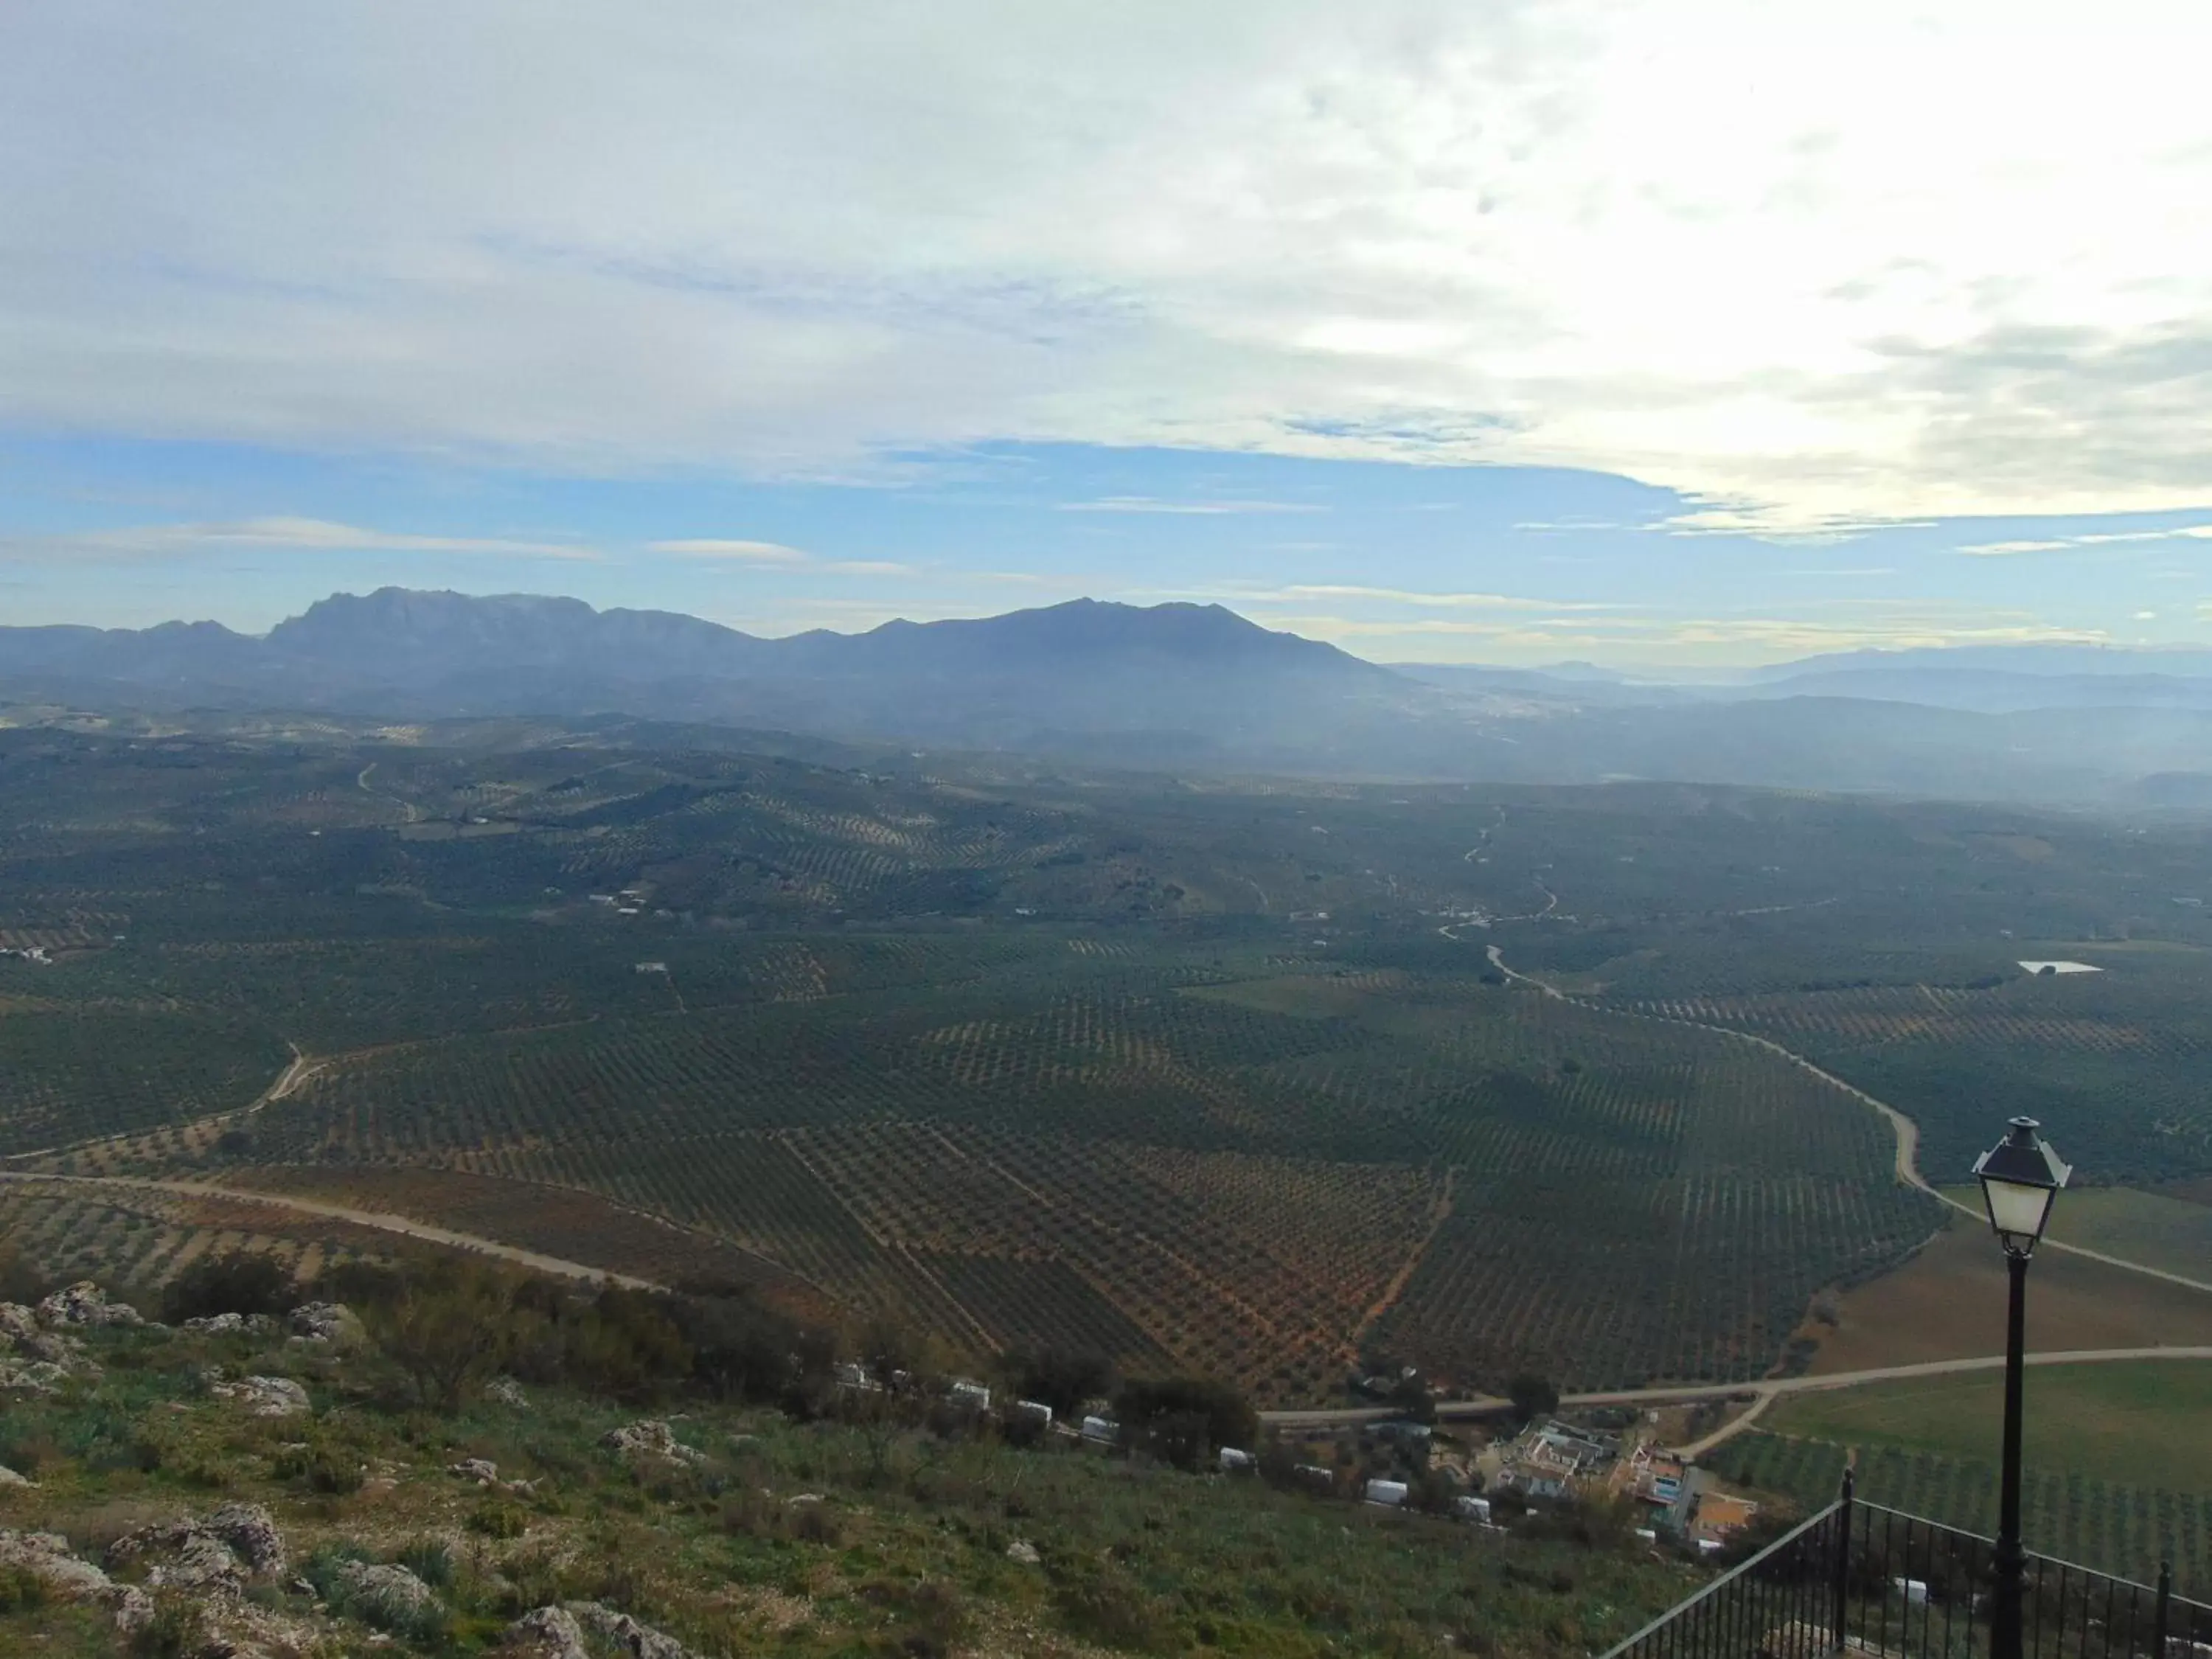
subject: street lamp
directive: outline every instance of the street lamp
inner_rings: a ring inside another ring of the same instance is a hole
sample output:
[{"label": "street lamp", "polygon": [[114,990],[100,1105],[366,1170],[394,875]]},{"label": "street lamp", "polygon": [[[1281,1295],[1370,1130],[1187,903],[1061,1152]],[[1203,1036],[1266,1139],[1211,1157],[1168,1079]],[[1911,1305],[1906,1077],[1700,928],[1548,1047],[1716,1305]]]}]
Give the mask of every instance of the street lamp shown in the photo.
[{"label": "street lamp", "polygon": [[2067,1184],[2071,1170],[2037,1134],[2038,1121],[2025,1116],[2012,1118],[2007,1137],[1977,1161],[1973,1171],[1981,1184],[1989,1220],[2006,1255],[2010,1275],[2000,1522],[1993,1559],[1996,1580],[1991,1614],[1991,1659],[2021,1659],[2021,1598],[2026,1556],[2021,1540],[2021,1471],[2023,1392],[2025,1281],[2029,1259],[2045,1229],[2058,1191]]}]

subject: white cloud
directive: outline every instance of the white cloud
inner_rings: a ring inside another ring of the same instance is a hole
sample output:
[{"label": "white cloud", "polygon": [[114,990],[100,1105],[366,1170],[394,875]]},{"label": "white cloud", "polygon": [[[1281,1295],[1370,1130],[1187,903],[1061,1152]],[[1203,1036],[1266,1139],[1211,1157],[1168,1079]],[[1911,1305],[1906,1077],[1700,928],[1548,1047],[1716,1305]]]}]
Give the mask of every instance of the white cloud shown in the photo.
[{"label": "white cloud", "polygon": [[44,560],[149,557],[167,555],[263,550],[276,552],[375,552],[596,562],[599,551],[574,543],[394,532],[307,518],[271,516],[231,522],[153,525],[89,532],[53,533],[14,532],[0,538],[0,556]]},{"label": "white cloud", "polygon": [[863,477],[884,453],[1006,438],[1569,465],[1634,475],[1701,503],[1677,528],[1829,533],[1896,519],[2185,509],[2212,502],[2205,354],[2212,340],[2212,168],[2200,83],[2212,12],[2183,0],[2111,0],[2093,9],[1994,0],[1861,0],[1843,27],[1759,0],[1399,0],[1016,8],[969,0],[908,8],[403,0],[334,12],[225,0],[175,9],[86,0],[15,9],[0,82],[0,420],[10,427],[508,458],[541,471],[647,471],[673,466]]},{"label": "white cloud", "polygon": [[2084,547],[2186,539],[2212,539],[2212,524],[2124,532],[2092,532],[2047,539],[2004,541],[1963,546],[1957,550],[1961,554],[1975,556],[2001,556]]},{"label": "white cloud", "polygon": [[809,562],[809,554],[781,544],[757,540],[715,538],[685,538],[656,541],[647,544],[650,551],[688,558],[718,560],[723,559],[752,562],[788,564]]}]

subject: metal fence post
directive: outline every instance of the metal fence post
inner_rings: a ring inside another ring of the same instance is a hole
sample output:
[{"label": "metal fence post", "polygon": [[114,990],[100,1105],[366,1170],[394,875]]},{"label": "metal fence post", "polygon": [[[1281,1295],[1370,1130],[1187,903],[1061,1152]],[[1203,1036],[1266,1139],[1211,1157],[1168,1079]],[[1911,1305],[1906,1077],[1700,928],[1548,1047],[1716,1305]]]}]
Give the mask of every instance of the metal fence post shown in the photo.
[{"label": "metal fence post", "polygon": [[2150,1659],[2166,1659],[2170,1608],[2172,1588],[2172,1568],[2170,1561],[2160,1561],[2155,1595]]},{"label": "metal fence post", "polygon": [[1832,1646],[1838,1654],[1843,1650],[1846,1639],[1849,1571],[1855,1480],[1854,1473],[1847,1468],[1844,1474],[1835,1516],[1837,1530],[1832,1570]]}]

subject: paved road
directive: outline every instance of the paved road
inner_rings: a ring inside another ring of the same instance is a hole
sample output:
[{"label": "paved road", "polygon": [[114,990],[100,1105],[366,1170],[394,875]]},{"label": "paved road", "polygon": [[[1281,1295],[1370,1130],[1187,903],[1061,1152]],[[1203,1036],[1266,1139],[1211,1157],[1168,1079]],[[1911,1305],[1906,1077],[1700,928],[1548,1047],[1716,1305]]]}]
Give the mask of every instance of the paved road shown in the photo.
[{"label": "paved road", "polygon": [[[2002,1370],[2006,1358],[1999,1354],[1814,1376],[1563,1395],[1561,1407],[1649,1407],[1745,1396],[1759,1407],[1784,1395],[1831,1390],[1880,1382]],[[2114,1349],[2040,1352],[2026,1356],[2026,1364],[2036,1366],[2150,1360],[2212,1361],[2212,1346],[2161,1346]],[[1263,1423],[1285,1428],[1328,1428],[1387,1419],[1400,1414],[1382,1407],[1262,1413]],[[1510,1401],[1497,1396],[1478,1396],[1437,1404],[1439,1419],[1477,1418],[1510,1408]]]}]

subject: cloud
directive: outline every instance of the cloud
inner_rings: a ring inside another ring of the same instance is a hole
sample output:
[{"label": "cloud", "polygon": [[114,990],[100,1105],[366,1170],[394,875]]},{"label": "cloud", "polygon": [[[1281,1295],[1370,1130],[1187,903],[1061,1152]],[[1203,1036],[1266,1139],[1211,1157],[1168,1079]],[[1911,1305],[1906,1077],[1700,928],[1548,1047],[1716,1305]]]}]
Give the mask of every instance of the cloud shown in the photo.
[{"label": "cloud", "polygon": [[1325,507],[1312,504],[1247,500],[1209,501],[1171,501],[1146,496],[1127,495],[1056,504],[1060,512],[1211,516],[1275,514],[1298,514],[1327,511]]},{"label": "cloud", "polygon": [[1628,475],[1710,503],[1676,527],[1779,535],[1942,517],[2186,510],[2210,503],[2212,240],[2183,234],[2212,188],[2198,82],[2212,13],[2148,0],[2039,9],[2029,25],[2008,0],[1866,0],[1808,52],[1800,11],[1736,0],[1552,0],[1443,9],[1429,0],[1024,9],[1017,27],[988,0],[880,9],[657,0],[650,23],[569,0],[394,1],[345,14],[214,0],[188,8],[17,7],[1,73],[0,418],[9,428],[424,454],[595,476],[687,469],[860,479],[991,439],[1571,467]]},{"label": "cloud", "polygon": [[1433,592],[1354,585],[1323,584],[1299,584],[1243,596],[1251,602],[1309,599],[1352,599],[1376,600],[1425,608],[1569,611],[1573,612],[1617,611],[1630,608],[1614,605],[1570,602],[1484,592]]},{"label": "cloud", "polygon": [[784,564],[807,562],[811,557],[806,552],[784,544],[760,540],[709,538],[687,538],[654,541],[647,544],[650,551],[681,557]]},{"label": "cloud", "polygon": [[145,557],[248,550],[286,552],[374,552],[595,562],[602,556],[596,550],[572,543],[392,532],[310,518],[271,516],[231,522],[167,524],[50,534],[17,532],[0,537],[0,556],[27,561]]},{"label": "cloud", "polygon": [[2187,539],[2212,539],[2212,524],[2126,532],[2094,532],[2045,539],[2012,540],[1961,546],[1956,551],[1970,556],[2001,556],[2103,545]]}]

